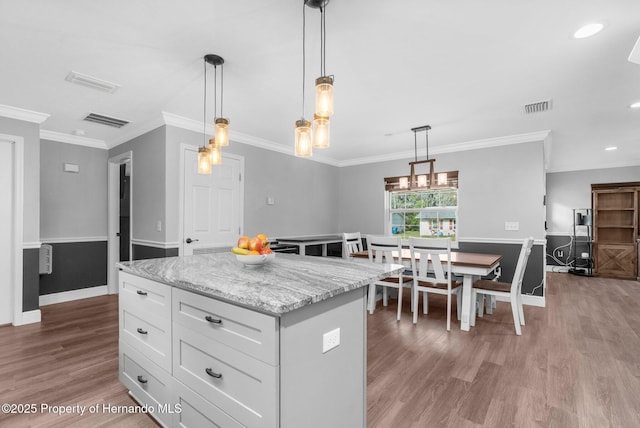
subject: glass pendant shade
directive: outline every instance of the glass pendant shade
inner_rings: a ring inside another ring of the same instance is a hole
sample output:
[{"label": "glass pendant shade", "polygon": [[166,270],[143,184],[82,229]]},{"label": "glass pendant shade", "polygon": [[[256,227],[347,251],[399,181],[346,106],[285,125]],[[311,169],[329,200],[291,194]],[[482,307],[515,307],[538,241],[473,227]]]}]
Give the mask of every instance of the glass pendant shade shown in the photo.
[{"label": "glass pendant shade", "polygon": [[409,185],[409,181],[408,177],[400,177],[399,180],[399,188],[404,189],[408,189]]},{"label": "glass pendant shade", "polygon": [[333,88],[333,78],[328,76],[324,76],[316,79],[316,88],[315,111],[316,115],[328,118],[334,113]]},{"label": "glass pendant shade", "polygon": [[219,147],[224,147],[229,145],[229,137],[228,132],[229,120],[225,118],[215,118],[215,139]]},{"label": "glass pendant shade", "polygon": [[448,178],[447,173],[438,173],[437,176],[437,183],[440,187],[441,186],[447,185],[448,181]]},{"label": "glass pendant shade", "polygon": [[210,156],[208,148],[204,147],[198,147],[198,174],[211,174],[211,167]]},{"label": "glass pendant shade", "polygon": [[427,176],[425,175],[419,175],[417,178],[418,183],[418,187],[426,187],[427,185]]},{"label": "glass pendant shade", "polygon": [[216,140],[217,139],[213,138],[209,140],[209,152],[210,158],[209,156],[210,164],[213,165],[220,165],[222,161],[221,152],[221,148],[216,144]]},{"label": "glass pendant shade", "polygon": [[329,118],[321,116],[314,115],[313,132],[313,148],[322,149],[330,147],[330,123]]},{"label": "glass pendant shade", "polygon": [[296,126],[295,131],[295,155],[299,157],[307,157],[312,155],[312,146],[311,123],[304,119],[295,121]]}]

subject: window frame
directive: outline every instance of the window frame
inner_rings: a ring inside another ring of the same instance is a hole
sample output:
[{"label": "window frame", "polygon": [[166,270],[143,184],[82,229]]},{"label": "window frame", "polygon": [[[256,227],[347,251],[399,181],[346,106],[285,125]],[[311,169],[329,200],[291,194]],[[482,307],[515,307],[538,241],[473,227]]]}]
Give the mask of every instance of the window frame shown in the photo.
[{"label": "window frame", "polygon": [[[385,235],[392,235],[393,220],[392,216],[396,213],[411,213],[447,211],[448,212],[454,211],[455,215],[455,229],[456,231],[455,240],[452,240],[452,248],[459,249],[459,188],[457,185],[457,171],[455,171],[455,185],[444,186],[440,186],[432,188],[428,188],[398,189],[396,185],[391,188],[390,183],[397,182],[397,177],[393,177],[385,178],[384,205],[384,229]],[[391,209],[391,203],[392,195],[400,193],[419,193],[441,191],[444,190],[455,190],[457,205],[443,207],[439,206],[433,207],[414,209],[416,208],[407,208]],[[408,238],[402,238],[403,245],[408,245]]]}]

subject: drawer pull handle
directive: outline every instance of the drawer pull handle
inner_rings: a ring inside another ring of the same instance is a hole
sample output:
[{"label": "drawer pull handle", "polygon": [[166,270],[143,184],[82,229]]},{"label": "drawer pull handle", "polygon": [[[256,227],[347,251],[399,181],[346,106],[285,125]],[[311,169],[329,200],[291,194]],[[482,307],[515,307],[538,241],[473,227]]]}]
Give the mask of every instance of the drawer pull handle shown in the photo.
[{"label": "drawer pull handle", "polygon": [[222,378],[222,374],[220,373],[216,373],[210,368],[206,368],[206,373],[211,376],[218,379]]},{"label": "drawer pull handle", "polygon": [[144,291],[140,290],[137,290],[137,294],[143,296],[147,296],[148,293]]},{"label": "drawer pull handle", "polygon": [[137,377],[138,382],[142,384],[146,384],[148,381],[149,380],[142,378],[144,377],[140,375],[138,376]]},{"label": "drawer pull handle", "polygon": [[207,321],[216,324],[221,324],[223,320],[214,318],[212,316],[208,315],[205,318]]},{"label": "drawer pull handle", "polygon": [[137,328],[137,332],[140,334],[144,335],[148,334],[148,331],[144,330],[141,328]]}]

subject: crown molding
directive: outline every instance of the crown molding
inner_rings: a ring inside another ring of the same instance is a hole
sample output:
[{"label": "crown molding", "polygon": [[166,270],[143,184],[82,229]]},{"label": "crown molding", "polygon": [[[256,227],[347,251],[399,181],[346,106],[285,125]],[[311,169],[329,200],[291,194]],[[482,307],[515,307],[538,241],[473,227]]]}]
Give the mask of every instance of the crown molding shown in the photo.
[{"label": "crown molding", "polygon": [[[481,149],[539,141],[543,141],[546,145],[550,144],[550,137],[551,131],[546,130],[535,132],[478,140],[444,145],[435,147],[429,151],[434,155],[446,153],[451,153],[472,150]],[[336,166],[351,166],[381,162],[392,160],[399,160],[413,158],[415,154],[414,151],[407,151],[398,153],[352,159],[338,162]],[[545,151],[545,158],[549,151]]]},{"label": "crown molding", "polygon": [[77,145],[94,148],[103,149],[108,149],[107,144],[102,140],[85,137],[46,130],[40,130],[40,140],[47,140]]},{"label": "crown molding", "polygon": [[0,104],[0,116],[34,123],[41,124],[51,116],[49,114],[33,111],[5,105]]},{"label": "crown molding", "polygon": [[578,166],[568,166],[564,167],[562,166],[555,168],[546,170],[547,173],[573,172],[578,171],[594,170],[615,168],[634,167],[640,166],[640,160],[636,158],[631,158],[622,161],[605,163],[601,162],[583,163]]},{"label": "crown molding", "polygon": [[[128,131],[121,133],[115,138],[107,142],[107,148],[110,149],[120,145],[129,141],[146,133],[165,125],[164,117],[160,116],[156,116],[146,121],[142,122],[136,126],[131,127]],[[128,126],[132,124],[126,125]]]}]

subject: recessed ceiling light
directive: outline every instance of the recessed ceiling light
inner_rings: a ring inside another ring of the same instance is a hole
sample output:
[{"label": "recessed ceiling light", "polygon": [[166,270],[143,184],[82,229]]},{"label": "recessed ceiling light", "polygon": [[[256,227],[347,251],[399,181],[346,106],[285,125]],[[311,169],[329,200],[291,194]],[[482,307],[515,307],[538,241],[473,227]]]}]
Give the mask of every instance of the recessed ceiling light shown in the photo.
[{"label": "recessed ceiling light", "polygon": [[617,150],[617,147],[613,146],[605,148],[606,151],[612,151]]},{"label": "recessed ceiling light", "polygon": [[590,23],[583,26],[574,33],[573,36],[574,38],[579,39],[590,37],[600,32],[605,26],[601,23]]},{"label": "recessed ceiling light", "polygon": [[633,109],[639,109],[640,107],[640,101],[632,103],[629,107]]}]

